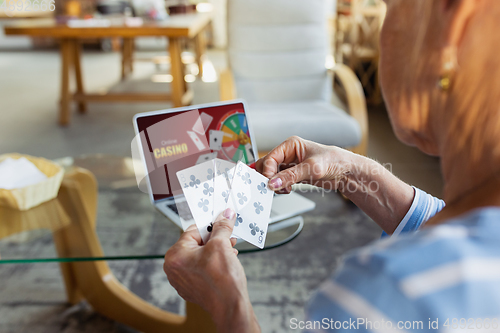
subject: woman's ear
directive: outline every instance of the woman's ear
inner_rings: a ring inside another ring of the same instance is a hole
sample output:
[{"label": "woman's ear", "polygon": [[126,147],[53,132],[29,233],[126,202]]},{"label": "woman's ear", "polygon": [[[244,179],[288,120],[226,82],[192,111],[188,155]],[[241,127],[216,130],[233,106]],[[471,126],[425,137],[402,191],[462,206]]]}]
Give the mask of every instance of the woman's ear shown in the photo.
[{"label": "woman's ear", "polygon": [[444,28],[445,26],[443,39],[444,43],[443,47],[452,47],[458,49],[460,45],[470,19],[479,7],[484,4],[488,0],[441,0],[442,4],[441,8],[442,12],[440,16],[443,18]]}]

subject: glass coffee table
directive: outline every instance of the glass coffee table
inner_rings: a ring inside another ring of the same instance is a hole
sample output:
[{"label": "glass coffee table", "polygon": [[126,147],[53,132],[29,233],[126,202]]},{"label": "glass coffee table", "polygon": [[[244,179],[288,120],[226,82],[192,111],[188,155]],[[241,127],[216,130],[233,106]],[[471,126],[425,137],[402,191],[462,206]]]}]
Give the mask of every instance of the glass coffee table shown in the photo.
[{"label": "glass coffee table", "polygon": [[[85,298],[99,313],[144,332],[158,331],[179,332],[215,332],[208,314],[194,304],[186,303],[186,317],[161,310],[137,297],[118,282],[109,269],[106,260],[130,260],[161,259],[169,248],[176,242],[182,231],[152,206],[147,195],[137,189],[132,159],[106,155],[94,155],[74,158],[64,158],[57,161],[65,167],[66,173],[57,198],[24,212],[0,207],[0,264],[59,262],[69,302],[75,304]],[[303,219],[297,218],[270,225],[267,236],[265,249],[277,247],[294,239],[302,231]],[[244,242],[236,246],[241,254],[260,250]]]}]

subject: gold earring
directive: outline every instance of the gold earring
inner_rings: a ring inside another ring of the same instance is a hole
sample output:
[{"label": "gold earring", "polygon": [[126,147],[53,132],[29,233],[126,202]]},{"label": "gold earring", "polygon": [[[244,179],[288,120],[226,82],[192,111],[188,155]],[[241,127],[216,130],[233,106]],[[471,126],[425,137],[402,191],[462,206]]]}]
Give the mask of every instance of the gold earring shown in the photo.
[{"label": "gold earring", "polygon": [[443,91],[449,91],[452,81],[452,75],[455,71],[457,67],[457,52],[456,47],[448,46],[443,51],[443,69],[438,81],[438,87]]},{"label": "gold earring", "polygon": [[444,74],[442,75],[441,75],[438,81],[438,87],[443,91],[448,91],[451,85],[451,78],[448,74]]}]

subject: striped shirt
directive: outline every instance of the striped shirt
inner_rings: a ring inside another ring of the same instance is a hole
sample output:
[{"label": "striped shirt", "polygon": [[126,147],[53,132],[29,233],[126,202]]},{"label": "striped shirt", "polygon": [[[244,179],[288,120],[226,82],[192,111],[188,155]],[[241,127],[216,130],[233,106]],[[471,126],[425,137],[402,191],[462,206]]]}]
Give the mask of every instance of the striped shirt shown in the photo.
[{"label": "striped shirt", "polygon": [[475,210],[437,226],[413,232],[444,207],[445,203],[415,188],[415,196],[412,206],[398,228],[400,232],[392,237],[386,237],[363,248],[355,250],[345,257],[336,274],[323,284],[310,301],[306,310],[307,316],[305,321],[290,320],[290,327],[312,332],[344,331],[373,332],[500,332],[500,208],[489,207]]}]

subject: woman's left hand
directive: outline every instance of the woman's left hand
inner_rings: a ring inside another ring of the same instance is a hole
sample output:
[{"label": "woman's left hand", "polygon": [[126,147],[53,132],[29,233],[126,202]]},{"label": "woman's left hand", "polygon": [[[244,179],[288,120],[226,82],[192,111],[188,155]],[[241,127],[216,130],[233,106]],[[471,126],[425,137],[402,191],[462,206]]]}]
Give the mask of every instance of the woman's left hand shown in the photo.
[{"label": "woman's left hand", "polygon": [[233,248],[237,239],[230,239],[236,218],[235,214],[232,210],[228,209],[216,219],[213,225],[213,230],[209,241],[204,246],[196,226],[191,226],[182,234],[180,238],[168,251],[165,256],[164,270],[172,286],[178,291],[179,295],[187,301],[198,304],[211,314],[219,332],[260,332],[248,295],[246,278],[244,270],[237,256],[237,250]]}]

